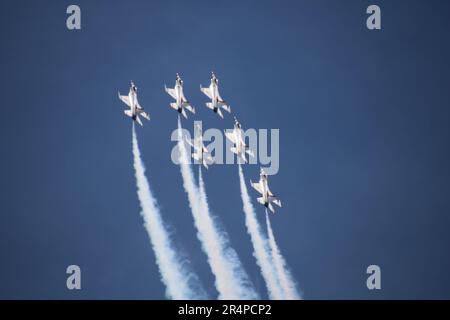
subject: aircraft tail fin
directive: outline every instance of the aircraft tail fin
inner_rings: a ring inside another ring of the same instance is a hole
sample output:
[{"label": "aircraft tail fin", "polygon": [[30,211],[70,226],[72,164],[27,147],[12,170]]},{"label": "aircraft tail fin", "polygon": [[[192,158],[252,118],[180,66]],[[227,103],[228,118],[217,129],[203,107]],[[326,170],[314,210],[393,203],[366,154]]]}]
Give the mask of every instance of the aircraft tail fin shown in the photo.
[{"label": "aircraft tail fin", "polygon": [[238,154],[237,148],[235,147],[231,147],[230,149],[233,153]]},{"label": "aircraft tail fin", "polygon": [[132,117],[132,113],[131,110],[124,110],[124,114],[128,116],[128,117]]},{"label": "aircraft tail fin", "polygon": [[171,107],[176,110],[178,110],[178,107],[176,103],[170,103],[170,107]]},{"label": "aircraft tail fin", "polygon": [[272,213],[276,213],[275,212],[274,208],[270,202],[269,201],[267,208],[268,206],[268,208]]},{"label": "aircraft tail fin", "polygon": [[212,102],[207,102],[206,105],[208,108],[213,110],[214,109],[213,104]]},{"label": "aircraft tail fin", "polygon": [[183,109],[182,107],[181,112],[185,119],[187,119],[188,118],[184,107]]}]

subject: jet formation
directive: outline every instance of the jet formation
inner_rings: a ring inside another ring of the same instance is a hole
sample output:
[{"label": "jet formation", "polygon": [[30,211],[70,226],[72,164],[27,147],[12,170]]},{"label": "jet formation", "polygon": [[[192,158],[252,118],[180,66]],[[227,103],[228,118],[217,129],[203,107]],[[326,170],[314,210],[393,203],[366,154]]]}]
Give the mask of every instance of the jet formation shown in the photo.
[{"label": "jet formation", "polygon": [[[213,71],[211,74],[211,81],[209,87],[202,87],[200,84],[200,90],[212,101],[206,103],[206,106],[223,119],[224,117],[221,108],[231,114],[231,109],[228,103],[221,98],[218,85],[219,81]],[[174,109],[185,118],[187,119],[186,109],[194,115],[196,110],[186,98],[183,91],[183,81],[177,72],[174,88],[169,88],[165,85],[165,91],[176,101],[169,104]],[[125,114],[140,125],[143,126],[140,116],[150,121],[150,115],[140,106],[137,96],[137,88],[132,80],[128,95],[122,95],[118,92],[118,98],[128,106],[131,110],[124,110]],[[253,188],[263,196],[257,198],[258,202],[273,213],[275,213],[274,204],[281,208],[281,202],[270,190],[268,186],[268,176],[261,167],[260,176],[260,180],[256,183],[250,182]],[[238,156],[245,163],[247,163],[247,155],[254,157],[253,153],[245,143],[243,131],[241,125],[235,117],[235,122],[233,132],[225,132],[226,138],[230,140],[233,144],[230,150]],[[192,140],[186,139],[186,142],[194,148],[192,158],[196,160],[208,170],[208,163],[214,162],[208,150],[204,145],[201,131],[201,127],[196,127],[200,134]]]}]

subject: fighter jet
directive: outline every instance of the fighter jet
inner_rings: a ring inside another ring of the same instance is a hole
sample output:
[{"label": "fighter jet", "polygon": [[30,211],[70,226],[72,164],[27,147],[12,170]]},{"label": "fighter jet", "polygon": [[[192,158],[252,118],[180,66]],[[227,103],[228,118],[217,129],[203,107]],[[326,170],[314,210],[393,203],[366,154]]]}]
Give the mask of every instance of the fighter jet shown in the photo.
[{"label": "fighter jet", "polygon": [[167,88],[165,84],[165,91],[172,97],[177,101],[175,102],[170,104],[171,107],[176,110],[180,113],[187,119],[187,115],[185,111],[185,109],[195,114],[195,110],[189,102],[185,97],[183,91],[183,81],[180,77],[178,73],[176,74],[176,78],[175,87],[173,88]]},{"label": "fighter jet", "polygon": [[191,141],[190,139],[186,138],[187,143],[193,147],[194,149],[194,153],[192,153],[192,158],[200,162],[207,170],[208,168],[208,162],[212,164],[213,160],[211,156],[206,153],[209,153],[208,149],[204,146],[203,141],[203,135],[201,129],[201,128],[198,124],[197,126],[198,137],[193,137],[195,138]]},{"label": "fighter jet", "polygon": [[255,183],[254,184],[251,180],[250,182],[253,188],[261,194],[262,194],[262,197],[257,198],[257,201],[261,204],[265,206],[267,211],[267,207],[272,213],[275,213],[274,206],[273,208],[272,203],[277,205],[277,206],[281,207],[281,201],[278,199],[276,197],[270,190],[268,186],[268,177],[267,175],[261,167],[260,178],[259,182]]},{"label": "fighter jet", "polygon": [[200,89],[207,97],[211,99],[211,102],[206,102],[206,106],[211,109],[216,113],[223,119],[223,115],[221,111],[221,108],[225,110],[230,113],[231,109],[229,105],[222,99],[219,93],[218,86],[218,80],[213,72],[212,71],[212,76],[210,86],[207,88],[203,88],[200,84]]},{"label": "fighter jet", "polygon": [[235,121],[234,128],[232,132],[225,132],[226,137],[235,145],[231,147],[231,151],[236,154],[246,163],[247,161],[246,157],[246,153],[251,156],[254,157],[253,153],[245,143],[244,140],[244,136],[243,131],[241,127],[241,125],[235,117]]},{"label": "fighter jet", "polygon": [[130,106],[130,110],[124,110],[124,113],[142,126],[144,126],[143,125],[139,117],[139,115],[148,120],[150,120],[150,118],[149,114],[145,112],[143,108],[140,105],[138,101],[137,94],[137,88],[133,82],[132,80],[128,95],[120,95],[120,92],[118,92],[118,96],[120,100],[122,100],[129,108]]}]

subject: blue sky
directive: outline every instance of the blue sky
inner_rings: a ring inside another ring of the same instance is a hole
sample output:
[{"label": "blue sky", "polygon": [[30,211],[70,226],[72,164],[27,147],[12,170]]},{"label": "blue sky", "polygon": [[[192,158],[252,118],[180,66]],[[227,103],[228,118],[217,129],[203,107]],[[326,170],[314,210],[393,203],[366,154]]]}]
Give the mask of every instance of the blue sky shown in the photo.
[{"label": "blue sky", "polygon": [[[164,83],[172,86],[176,71],[184,78],[185,93],[199,112],[182,124],[192,131],[193,119],[202,120],[204,128],[232,128],[232,117],[226,114],[224,121],[205,108],[199,84],[208,85],[212,69],[219,76],[222,96],[229,101],[245,128],[280,128],[280,172],[271,179],[271,188],[279,195],[284,205],[271,220],[280,247],[306,299],[450,298],[449,215],[449,78],[448,1],[376,1],[382,11],[382,31],[368,31],[365,24],[368,1],[135,1],[77,1],[82,13],[82,31],[70,31],[65,28],[67,1],[2,1],[0,5],[2,116],[0,120],[1,161],[0,242],[0,298],[84,298],[163,299],[165,294],[139,211],[131,154],[131,123],[125,116],[116,91],[127,92],[130,79],[138,85],[141,105],[149,111],[153,119],[137,132],[150,183],[177,244],[190,259],[211,297],[215,297],[213,278],[196,236],[178,168],[170,160],[172,130],[176,127],[177,114],[168,107],[171,98],[164,92]],[[252,254],[251,243],[245,229],[236,165],[212,166],[205,176],[210,207],[221,221],[257,289],[265,296],[265,287]],[[82,267],[82,291],[67,291],[65,268],[72,263]],[[365,270],[372,263],[382,267],[382,291],[367,291]],[[245,166],[246,179],[258,179],[258,166]],[[260,221],[264,226],[264,211],[257,206]]]}]

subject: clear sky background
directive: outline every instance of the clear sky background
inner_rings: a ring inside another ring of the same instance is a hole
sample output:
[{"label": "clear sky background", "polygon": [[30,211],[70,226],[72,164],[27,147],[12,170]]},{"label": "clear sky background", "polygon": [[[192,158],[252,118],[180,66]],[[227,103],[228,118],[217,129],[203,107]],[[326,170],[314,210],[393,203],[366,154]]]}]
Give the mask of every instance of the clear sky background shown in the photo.
[{"label": "clear sky background", "polygon": [[[130,79],[137,83],[141,104],[153,118],[137,131],[149,181],[161,207],[164,220],[170,224],[176,243],[189,258],[211,297],[216,296],[211,273],[197,239],[178,167],[170,162],[171,133],[176,127],[177,113],[168,107],[171,98],[164,92],[164,83],[173,86],[176,71],[184,78],[185,93],[197,109],[197,114],[182,124],[192,131],[194,119],[203,120],[204,128],[232,128],[232,116],[226,114],[223,121],[204,106],[206,98],[199,90],[199,84],[208,85],[212,69],[220,80],[222,94],[246,128],[280,128],[280,172],[271,179],[271,189],[279,195],[284,205],[271,220],[278,243],[306,299],[450,298],[449,172],[450,64],[448,1],[79,1],[4,1],[0,5],[2,115],[0,119],[1,164],[0,174],[0,298],[84,298],[163,299],[165,294],[140,213],[131,155],[131,122],[123,114],[124,106],[117,97],[117,90],[127,94]],[[244,225],[237,165],[212,166],[204,176],[211,208],[222,223],[256,288],[266,297],[264,283],[254,259],[250,240]],[[82,8],[82,31],[69,31],[66,27],[66,7],[74,2]],[[366,7],[374,2],[382,8],[382,31],[369,31],[366,27]],[[82,269],[82,291],[66,290],[66,266],[77,263]],[[366,287],[366,268],[373,263],[382,267],[382,290],[370,292]],[[259,166],[245,166],[246,180],[258,178]],[[258,206],[257,212],[264,227],[264,209]]]}]

